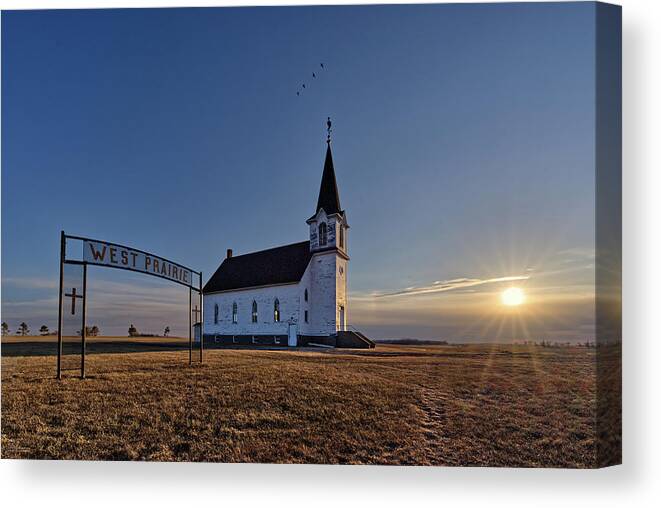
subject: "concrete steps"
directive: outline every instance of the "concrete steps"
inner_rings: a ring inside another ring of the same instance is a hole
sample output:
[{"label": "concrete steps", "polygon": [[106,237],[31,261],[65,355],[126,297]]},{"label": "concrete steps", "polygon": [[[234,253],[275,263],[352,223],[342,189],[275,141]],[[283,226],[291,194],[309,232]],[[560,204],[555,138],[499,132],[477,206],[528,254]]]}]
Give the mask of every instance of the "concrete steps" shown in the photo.
[{"label": "concrete steps", "polygon": [[372,349],[376,346],[375,342],[370,339],[360,332],[356,330],[337,331],[336,347],[341,348],[349,348]]}]

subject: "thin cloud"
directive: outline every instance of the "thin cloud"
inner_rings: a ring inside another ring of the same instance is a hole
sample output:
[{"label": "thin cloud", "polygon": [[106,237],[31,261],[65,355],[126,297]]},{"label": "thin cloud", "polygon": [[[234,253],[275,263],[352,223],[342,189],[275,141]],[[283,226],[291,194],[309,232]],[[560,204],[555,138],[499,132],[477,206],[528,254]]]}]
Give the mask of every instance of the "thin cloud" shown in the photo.
[{"label": "thin cloud", "polygon": [[460,278],[440,281],[436,281],[432,284],[427,286],[411,287],[401,290],[393,292],[377,294],[373,296],[377,298],[408,296],[451,291],[489,284],[507,282],[526,280],[530,278],[530,275],[517,275],[513,276],[508,276],[485,279],[471,278]]},{"label": "thin cloud", "polygon": [[41,299],[25,301],[9,301],[3,300],[2,305],[3,309],[5,308],[9,309],[22,308],[39,308],[46,307],[50,309],[52,307],[56,307],[58,303],[58,298],[49,298],[47,299]]},{"label": "thin cloud", "polygon": [[558,252],[557,255],[561,263],[572,263],[595,260],[596,256],[596,252],[594,248],[582,248],[578,247],[563,250]]},{"label": "thin cloud", "polygon": [[51,278],[27,277],[2,277],[2,284],[24,289],[57,289],[59,280]]}]

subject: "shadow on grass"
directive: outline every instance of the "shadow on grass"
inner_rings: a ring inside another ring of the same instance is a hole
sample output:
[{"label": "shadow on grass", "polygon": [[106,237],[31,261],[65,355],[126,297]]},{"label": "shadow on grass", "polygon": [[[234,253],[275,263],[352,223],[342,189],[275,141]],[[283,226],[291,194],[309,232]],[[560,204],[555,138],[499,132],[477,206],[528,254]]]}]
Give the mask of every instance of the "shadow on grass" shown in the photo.
[{"label": "shadow on grass", "polygon": [[[119,353],[154,352],[163,351],[188,351],[188,342],[135,342],[91,341],[86,343],[86,354]],[[23,342],[2,343],[2,357],[30,356],[57,356],[57,342],[34,342],[27,341]],[[81,345],[79,341],[74,342],[68,341],[63,343],[63,354],[79,354],[81,350]]]}]

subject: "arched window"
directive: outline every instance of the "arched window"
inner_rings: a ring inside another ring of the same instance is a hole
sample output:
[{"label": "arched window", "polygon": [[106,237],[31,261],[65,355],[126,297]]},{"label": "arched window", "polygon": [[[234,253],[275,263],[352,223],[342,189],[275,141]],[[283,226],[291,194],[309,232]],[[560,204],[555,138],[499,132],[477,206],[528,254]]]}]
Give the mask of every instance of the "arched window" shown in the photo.
[{"label": "arched window", "polygon": [[320,246],[325,246],[327,243],[327,226],[325,222],[323,222],[319,225],[318,229],[319,243]]},{"label": "arched window", "polygon": [[344,227],[340,225],[339,228],[339,246],[342,248],[344,248]]},{"label": "arched window", "polygon": [[215,304],[214,305],[214,324],[218,324],[219,314],[219,307],[217,303]]},{"label": "arched window", "polygon": [[307,287],[304,292],[304,299],[307,303],[308,299],[308,292]]},{"label": "arched window", "polygon": [[234,302],[232,306],[232,323],[236,324],[237,322],[238,324],[238,307],[236,302]]},{"label": "arched window", "polygon": [[278,299],[276,298],[274,302],[274,322],[280,322],[280,304]]},{"label": "arched window", "polygon": [[252,305],[252,323],[257,323],[258,319],[257,301],[253,300]]}]

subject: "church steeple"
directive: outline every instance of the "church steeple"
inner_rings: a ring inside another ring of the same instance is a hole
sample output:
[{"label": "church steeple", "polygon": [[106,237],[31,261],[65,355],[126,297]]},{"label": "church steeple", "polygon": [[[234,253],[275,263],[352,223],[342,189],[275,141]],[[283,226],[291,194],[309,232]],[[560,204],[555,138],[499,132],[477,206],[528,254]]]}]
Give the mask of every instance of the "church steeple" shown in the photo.
[{"label": "church steeple", "polygon": [[338,189],[335,174],[331,149],[331,121],[328,117],[327,125],[328,129],[327,148],[318,199],[315,214],[306,221],[310,227],[310,249],[314,252],[320,250],[337,249],[347,260],[347,246],[346,237],[349,226],[347,222],[345,211],[341,208]]},{"label": "church steeple", "polygon": [[341,209],[336,179],[334,169],[330,143],[328,143],[319,194],[317,204],[316,213],[323,208],[327,215],[341,213]]},{"label": "church steeple", "polygon": [[341,213],[341,209],[334,169],[331,148],[331,121],[329,116],[327,122],[327,148],[319,195],[317,204],[316,213],[323,208],[327,215]]}]

